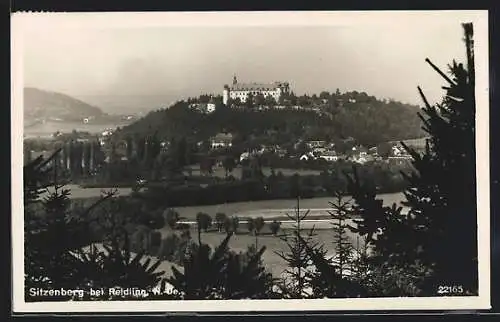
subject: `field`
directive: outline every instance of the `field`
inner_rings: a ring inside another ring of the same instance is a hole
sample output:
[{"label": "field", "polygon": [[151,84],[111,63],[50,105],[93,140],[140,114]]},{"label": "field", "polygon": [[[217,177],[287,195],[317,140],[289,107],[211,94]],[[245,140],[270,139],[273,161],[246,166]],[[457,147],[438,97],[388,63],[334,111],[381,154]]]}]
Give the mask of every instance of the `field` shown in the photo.
[{"label": "field", "polygon": [[[250,201],[242,202],[228,203],[213,205],[206,205],[179,207],[175,209],[185,221],[194,221],[198,212],[203,212],[208,214],[213,217],[219,212],[224,213],[229,216],[248,217],[257,217],[262,216],[265,218],[286,218],[286,213],[291,214],[297,206],[297,201],[294,199],[278,199],[274,200]],[[330,197],[318,197],[316,198],[300,199],[300,207],[301,211],[311,210],[310,218],[320,218],[328,216],[327,210],[331,209],[330,203],[334,199]],[[113,188],[81,188],[75,185],[69,185],[65,187],[70,189],[71,193],[70,197],[73,199],[79,199],[96,198],[103,192]],[[393,203],[399,204],[404,198],[403,193],[391,193],[387,194],[381,194],[377,197],[382,199],[387,206]],[[125,196],[131,193],[131,188],[117,188],[118,195]]]},{"label": "field", "polygon": [[[281,230],[278,236],[272,236],[264,230],[263,235],[259,235],[257,240],[259,248],[265,245],[266,249],[262,256],[263,262],[267,270],[275,277],[279,277],[287,267],[287,263],[278,254],[285,253],[289,251],[287,244],[282,239],[285,235],[290,236],[291,230]],[[255,245],[256,240],[254,236],[249,234],[245,227],[241,227],[238,234],[232,236],[229,243],[230,249],[237,252],[243,252],[251,245]],[[327,257],[335,255],[333,240],[333,233],[331,229],[325,230],[316,230],[311,237],[313,241],[322,243],[328,251]],[[219,245],[226,236],[226,233],[219,233],[215,231],[206,233],[202,233],[202,242],[210,245],[214,248]],[[182,272],[182,267],[169,261],[164,260],[156,270],[157,272],[161,271],[165,272],[164,277],[172,276],[172,265]],[[348,236],[354,247],[358,246],[360,242],[355,233],[347,232]],[[197,242],[197,231],[192,228],[191,233],[192,238]],[[165,236],[170,232],[170,228],[165,228],[159,231]],[[307,235],[309,231],[303,230],[303,236]],[[157,256],[145,256],[156,260]],[[99,244],[94,244],[99,247]]]},{"label": "field", "polygon": [[[267,234],[258,236],[258,247],[266,246],[266,250],[263,255],[263,262],[267,269],[276,277],[280,276],[286,268],[286,262],[276,253],[286,252],[289,250],[286,243],[278,237]],[[248,246],[255,244],[255,236],[248,234],[246,227],[241,227],[239,234],[232,236],[229,245],[231,249],[238,252],[246,250]],[[323,243],[329,251],[328,256],[334,255],[332,240],[333,233],[331,229],[326,229],[314,231],[313,240]],[[213,247],[219,245],[226,235],[225,233],[212,232],[202,233],[202,242],[210,245]],[[160,266],[161,270],[165,270],[167,275],[171,274],[171,263],[165,262]],[[354,246],[357,242],[357,235],[349,232],[348,235]],[[193,229],[191,232],[193,239],[197,240],[197,231]],[[170,229],[166,228],[162,230],[162,234],[167,234]],[[284,230],[279,234],[289,234],[290,230]],[[303,231],[304,236],[309,232]]]},{"label": "field", "polygon": [[[247,225],[242,221],[247,217],[263,216],[267,222],[275,218],[283,219],[286,213],[292,214],[296,205],[296,199],[285,199],[281,200],[271,200],[230,203],[215,205],[193,206],[174,208],[183,217],[182,221],[195,221],[197,212],[207,212],[213,219],[218,211],[230,216],[237,216],[242,218],[238,234],[232,237],[230,244],[231,249],[238,251],[245,251],[249,245],[255,244],[255,236],[248,234]],[[331,251],[329,255],[333,255],[331,220],[314,220],[318,218],[328,218],[327,210],[332,199],[327,197],[300,200],[301,213],[307,210],[312,209],[311,216],[313,220],[303,222],[303,229],[316,228],[314,239],[323,243],[327,249]],[[287,245],[283,240],[270,234],[268,225],[266,225],[258,238],[258,246],[267,246],[262,258],[266,267],[274,276],[278,277],[286,267],[286,262],[275,252],[287,252]],[[72,190],[72,197],[77,198],[96,197],[102,189],[98,188],[92,188],[84,189],[73,186],[69,186]],[[214,247],[219,245],[226,235],[215,231],[202,234],[202,241]],[[379,194],[379,198],[383,199],[385,204],[400,203],[404,198],[403,193]],[[157,270],[164,270],[167,276],[171,274],[171,263],[164,261]],[[294,223],[288,222],[282,222],[282,232],[288,231]],[[129,188],[118,188],[120,194],[125,195],[131,192]],[[355,246],[357,242],[357,235],[350,233],[349,237]],[[197,240],[197,232],[194,225],[192,225],[191,234],[193,238]],[[159,231],[164,235],[168,234],[170,228],[165,227]]]},{"label": "field", "polygon": [[[283,217],[287,213],[293,212],[297,205],[295,199],[280,199],[276,200],[252,201],[221,204],[215,205],[193,206],[174,208],[180,215],[188,220],[195,220],[197,212],[204,212],[214,217],[217,212],[222,212],[229,216],[234,215],[244,217],[254,217],[258,215],[264,216],[265,213],[274,213],[270,217]],[[331,208],[329,203],[334,198],[326,197],[317,197],[319,198],[300,199],[300,210],[316,209],[322,210]],[[403,193],[393,193],[389,194],[380,194],[379,198],[383,199],[385,204],[400,203],[404,198]],[[276,212],[281,213],[276,215]]]}]

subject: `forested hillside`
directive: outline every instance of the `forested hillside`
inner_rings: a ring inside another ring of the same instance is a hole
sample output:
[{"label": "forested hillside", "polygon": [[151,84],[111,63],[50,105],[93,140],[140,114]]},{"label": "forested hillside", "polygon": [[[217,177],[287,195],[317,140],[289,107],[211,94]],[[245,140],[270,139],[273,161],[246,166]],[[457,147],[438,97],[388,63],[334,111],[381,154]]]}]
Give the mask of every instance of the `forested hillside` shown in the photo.
[{"label": "forested hillside", "polygon": [[[169,108],[151,112],[143,118],[119,131],[118,136],[157,134],[162,138],[187,137],[201,141],[221,131],[231,132],[241,139],[251,138],[265,138],[265,143],[276,144],[283,144],[297,141],[298,139],[311,140],[328,140],[332,141],[353,137],[361,144],[368,146],[387,141],[417,138],[422,137],[421,122],[417,114],[419,107],[392,101],[382,101],[363,93],[353,92],[332,94],[324,92],[319,95],[297,97],[293,95],[285,100],[283,109],[268,109],[257,103],[239,108],[228,108],[221,104],[220,97],[216,98],[216,111],[209,114],[190,109],[190,104],[205,100],[206,96],[186,101],[180,101]],[[300,109],[292,108],[300,105]]]}]

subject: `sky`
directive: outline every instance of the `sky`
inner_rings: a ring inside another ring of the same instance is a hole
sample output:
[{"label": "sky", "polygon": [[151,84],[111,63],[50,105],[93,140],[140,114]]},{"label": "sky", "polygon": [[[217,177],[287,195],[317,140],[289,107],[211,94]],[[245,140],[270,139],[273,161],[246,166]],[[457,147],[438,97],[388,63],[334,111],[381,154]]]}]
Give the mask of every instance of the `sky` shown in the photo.
[{"label": "sky", "polygon": [[230,83],[234,74],[242,82],[259,82],[288,81],[296,94],[318,94],[324,90],[332,92],[338,88],[342,91],[363,91],[380,98],[390,98],[407,103],[421,104],[416,85],[421,85],[431,102],[439,100],[443,93],[440,86],[445,85],[442,79],[425,61],[427,57],[444,70],[453,59],[464,61],[465,53],[460,19],[450,15],[450,19],[400,19],[392,23],[357,23],[351,21],[345,24],[257,24],[182,24],[118,25],[94,22],[90,18],[65,26],[63,22],[49,24],[33,23],[23,33],[23,68],[24,86],[60,92],[98,104],[100,108],[154,109],[176,100],[207,93],[221,94],[224,84]]}]

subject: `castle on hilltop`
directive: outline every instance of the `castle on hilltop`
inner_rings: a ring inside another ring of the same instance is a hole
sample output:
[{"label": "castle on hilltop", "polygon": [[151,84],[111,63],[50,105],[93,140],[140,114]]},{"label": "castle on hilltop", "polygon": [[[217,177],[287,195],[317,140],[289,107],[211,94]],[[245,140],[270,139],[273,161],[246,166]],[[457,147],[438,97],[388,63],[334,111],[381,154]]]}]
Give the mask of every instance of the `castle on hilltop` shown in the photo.
[{"label": "castle on hilltop", "polygon": [[265,97],[272,97],[278,102],[282,94],[289,93],[289,82],[258,83],[238,83],[236,76],[234,76],[232,86],[224,85],[223,96],[223,104],[228,105],[229,100],[236,100],[238,99],[242,102],[246,102],[249,96],[262,95]]}]

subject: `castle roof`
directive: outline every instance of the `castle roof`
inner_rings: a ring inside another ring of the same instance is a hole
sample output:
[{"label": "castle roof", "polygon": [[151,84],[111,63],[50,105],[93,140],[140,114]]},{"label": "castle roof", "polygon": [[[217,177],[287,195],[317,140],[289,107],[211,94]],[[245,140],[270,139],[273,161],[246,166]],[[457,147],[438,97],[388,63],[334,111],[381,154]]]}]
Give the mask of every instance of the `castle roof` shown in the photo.
[{"label": "castle roof", "polygon": [[271,90],[275,90],[276,88],[283,87],[288,85],[288,83],[284,82],[274,82],[272,83],[237,83],[230,86],[230,89],[234,91],[256,91]]}]

